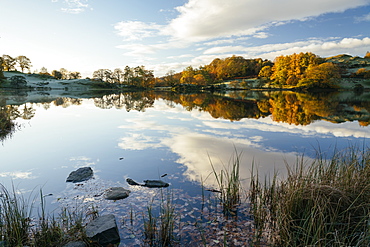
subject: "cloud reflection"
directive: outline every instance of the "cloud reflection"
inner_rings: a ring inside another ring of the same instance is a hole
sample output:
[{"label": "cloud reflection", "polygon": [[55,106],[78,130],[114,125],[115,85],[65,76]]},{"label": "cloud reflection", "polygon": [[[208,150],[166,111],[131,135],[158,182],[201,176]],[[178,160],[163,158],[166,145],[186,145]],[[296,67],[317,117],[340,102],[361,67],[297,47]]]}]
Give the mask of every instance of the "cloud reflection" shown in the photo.
[{"label": "cloud reflection", "polygon": [[[221,119],[213,119],[208,113],[199,111],[183,112],[173,108],[165,109],[165,105],[161,104],[159,109],[153,108],[149,117],[144,118],[140,115],[136,118],[127,120],[127,124],[120,126],[125,132],[126,137],[121,138],[118,146],[123,149],[136,150],[143,150],[149,148],[167,147],[180,158],[175,161],[187,167],[183,174],[188,180],[200,183],[203,181],[206,186],[215,186],[215,181],[212,172],[211,161],[217,172],[231,164],[236,151],[242,154],[240,172],[245,188],[249,185],[248,179],[251,175],[252,166],[258,169],[260,175],[273,175],[275,171],[279,171],[280,176],[285,176],[286,164],[295,165],[299,154],[293,151],[283,151],[277,146],[269,146],[270,140],[278,142],[270,137],[272,133],[284,133],[292,136],[291,145],[310,145],[308,141],[306,144],[296,143],[301,137],[312,138],[354,137],[370,137],[369,129],[349,123],[335,124],[323,121],[319,121],[306,126],[298,126],[275,122],[271,118],[255,119],[243,119],[237,122],[232,122]],[[312,162],[312,159],[307,157],[305,162]],[[193,121],[188,121],[190,117]]]},{"label": "cloud reflection", "polygon": [[32,175],[32,172],[26,172],[16,171],[14,172],[2,172],[0,173],[0,177],[8,177],[12,179],[34,179],[38,177]]}]

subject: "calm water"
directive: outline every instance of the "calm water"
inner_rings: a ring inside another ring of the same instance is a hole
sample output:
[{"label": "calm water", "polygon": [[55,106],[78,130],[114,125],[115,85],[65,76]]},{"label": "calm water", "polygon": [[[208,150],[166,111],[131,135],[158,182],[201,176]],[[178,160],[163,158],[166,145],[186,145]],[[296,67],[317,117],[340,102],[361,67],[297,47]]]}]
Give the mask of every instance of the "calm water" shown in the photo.
[{"label": "calm water", "polygon": [[[349,103],[342,101],[343,96],[312,96],[282,93],[250,95],[246,94],[229,94],[227,98],[203,94],[197,95],[176,95],[165,93],[132,93],[124,95],[110,95],[98,98],[86,98],[82,99],[60,98],[56,100],[45,97],[43,104],[40,100],[24,103],[27,99],[21,99],[11,96],[2,96],[2,112],[7,111],[15,125],[15,129],[4,137],[0,149],[0,182],[9,188],[12,183],[19,191],[28,192],[42,188],[44,194],[54,194],[46,198],[52,209],[61,204],[69,205],[78,197],[85,201],[101,201],[103,210],[115,211],[117,206],[111,206],[94,196],[110,186],[118,185],[129,188],[124,179],[131,178],[141,183],[144,179],[158,179],[163,174],[169,174],[162,179],[171,184],[170,188],[190,197],[200,196],[202,179],[206,187],[213,188],[210,160],[218,170],[229,163],[236,150],[242,155],[241,176],[246,187],[253,162],[259,168],[260,174],[271,174],[277,169],[283,177],[285,162],[293,165],[298,154],[305,153],[307,159],[313,158],[318,147],[328,155],[336,148],[341,149],[353,145],[367,145],[370,137],[368,102],[364,99]],[[70,172],[82,166],[91,166],[95,173],[95,178],[79,188],[64,181]],[[133,192],[128,199],[119,203],[146,206],[153,191],[130,187]]]}]

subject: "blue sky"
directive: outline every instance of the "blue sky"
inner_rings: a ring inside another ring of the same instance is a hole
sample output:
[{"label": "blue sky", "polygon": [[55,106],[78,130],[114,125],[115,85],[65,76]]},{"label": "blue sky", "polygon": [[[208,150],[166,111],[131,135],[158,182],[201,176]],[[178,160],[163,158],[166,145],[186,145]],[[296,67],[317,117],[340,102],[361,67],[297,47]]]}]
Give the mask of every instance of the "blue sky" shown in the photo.
[{"label": "blue sky", "polygon": [[309,51],[323,57],[345,53],[355,56],[364,56],[370,49],[370,0],[226,0],[71,0],[0,0],[1,19],[0,34],[0,55],[6,54],[14,57],[24,55],[30,58],[33,66],[31,72],[45,66],[49,72],[55,69],[65,68],[71,71],[80,71],[84,77],[91,76],[94,70],[122,68],[127,65],[132,66],[144,65],[148,69],[154,70],[156,76],[161,76],[170,70],[181,71],[189,65],[196,67],[210,63],[215,58],[222,58],[237,54],[247,58],[261,58],[273,60],[276,56]]}]

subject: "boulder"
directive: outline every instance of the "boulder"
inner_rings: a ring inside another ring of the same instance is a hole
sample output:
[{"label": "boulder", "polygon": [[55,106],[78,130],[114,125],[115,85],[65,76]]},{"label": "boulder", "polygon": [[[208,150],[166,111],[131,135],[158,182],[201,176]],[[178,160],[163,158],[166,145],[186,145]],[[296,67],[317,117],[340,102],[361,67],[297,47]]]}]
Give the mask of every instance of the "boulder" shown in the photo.
[{"label": "boulder", "polygon": [[164,182],[161,180],[144,180],[144,184],[145,183],[143,186],[151,188],[166,187],[170,186],[169,185],[168,183]]},{"label": "boulder", "polygon": [[75,183],[85,181],[93,177],[93,171],[91,167],[83,167],[81,168],[80,168],[75,171],[73,171],[71,172],[66,180],[66,182],[71,182]]},{"label": "boulder", "polygon": [[110,214],[108,215],[104,215],[97,218],[89,223],[86,227],[86,233],[87,237],[94,241],[98,242],[101,246],[106,246],[110,244],[117,244],[120,242],[120,238],[118,229],[114,215]]},{"label": "boulder", "polygon": [[128,190],[122,187],[113,187],[109,189],[108,189],[105,195],[105,199],[110,200],[118,200],[126,198],[129,196],[130,190]]}]

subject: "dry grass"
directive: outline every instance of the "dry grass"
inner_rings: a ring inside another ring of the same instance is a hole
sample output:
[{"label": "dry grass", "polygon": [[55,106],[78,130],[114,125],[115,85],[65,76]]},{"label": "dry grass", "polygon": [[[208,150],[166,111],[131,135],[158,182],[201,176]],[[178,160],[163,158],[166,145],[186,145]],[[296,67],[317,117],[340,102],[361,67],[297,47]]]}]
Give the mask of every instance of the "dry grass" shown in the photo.
[{"label": "dry grass", "polygon": [[294,166],[287,165],[288,174],[286,179],[279,181],[276,176],[261,183],[258,178],[258,173],[252,176],[250,195],[257,233],[256,241],[268,242],[275,245],[296,246],[368,246],[370,242],[370,229],[368,224],[370,213],[370,150],[352,147],[342,152],[336,152],[331,159],[326,159],[319,154],[313,163],[306,164],[303,155]]}]

